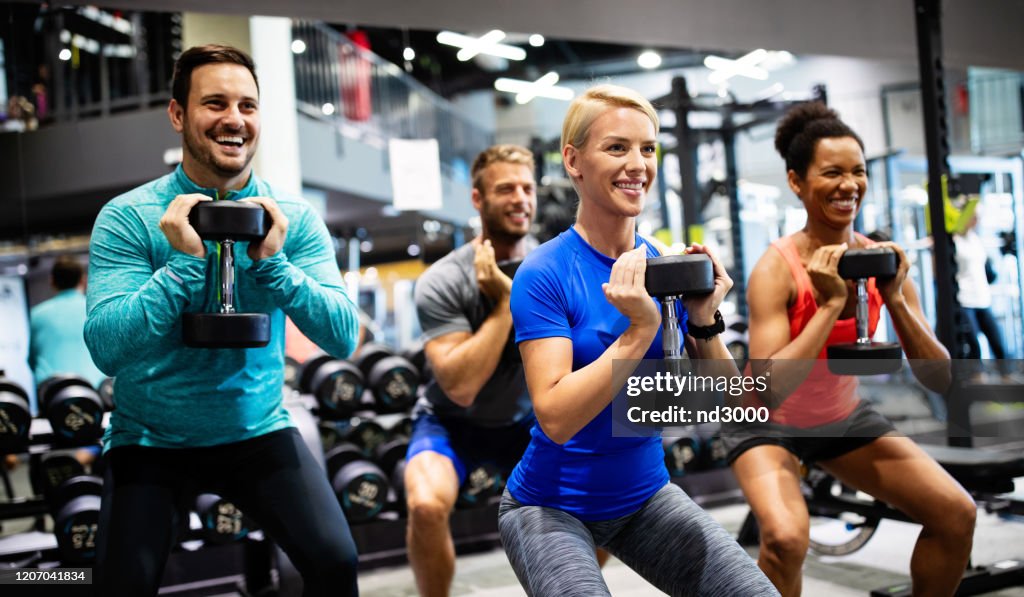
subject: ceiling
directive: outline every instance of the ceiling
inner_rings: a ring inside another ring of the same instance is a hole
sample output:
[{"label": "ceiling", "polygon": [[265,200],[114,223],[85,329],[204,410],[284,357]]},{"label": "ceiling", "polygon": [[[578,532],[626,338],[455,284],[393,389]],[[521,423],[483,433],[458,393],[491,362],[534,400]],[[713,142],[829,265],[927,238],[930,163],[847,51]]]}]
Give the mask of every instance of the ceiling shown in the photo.
[{"label": "ceiling", "polygon": [[[525,33],[537,32],[554,39],[585,40],[633,45],[742,51],[760,47],[802,54],[823,54],[916,62],[917,57],[913,0],[716,0],[636,0],[628,3],[609,0],[493,0],[484,4],[477,0],[446,0],[439,2],[410,2],[406,0],[291,0],[221,0],[213,4],[207,0],[105,0],[103,6],[136,10],[212,12],[234,14],[300,17],[332,23],[430,30],[449,29],[460,32],[487,31],[494,28]],[[985,66],[1024,70],[1024,38],[1018,30],[1024,19],[1024,0],[941,0],[945,24],[943,38],[945,62],[954,67]],[[93,4],[82,0],[65,0],[65,4]]]}]

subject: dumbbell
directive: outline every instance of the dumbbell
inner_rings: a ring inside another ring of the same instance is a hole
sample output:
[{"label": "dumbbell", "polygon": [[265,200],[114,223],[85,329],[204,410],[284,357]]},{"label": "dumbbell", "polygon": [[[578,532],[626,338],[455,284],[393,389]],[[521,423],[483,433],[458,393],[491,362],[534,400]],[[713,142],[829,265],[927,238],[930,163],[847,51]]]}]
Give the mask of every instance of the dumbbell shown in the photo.
[{"label": "dumbbell", "polygon": [[433,373],[425,354],[424,343],[418,342],[401,351],[401,355],[418,369],[420,373],[419,381],[421,386],[427,384],[433,377]]},{"label": "dumbbell", "polygon": [[239,241],[259,241],[265,237],[271,226],[270,215],[260,206],[249,202],[224,200],[220,201],[204,201],[195,205],[189,213],[189,222],[203,240],[218,241],[219,266],[218,271],[220,308],[218,313],[184,313],[182,323],[183,342],[187,346],[198,348],[249,348],[266,346],[270,338],[270,317],[264,313],[236,313],[234,244]]},{"label": "dumbbell", "polygon": [[389,487],[387,475],[375,464],[367,459],[362,449],[354,444],[340,443],[326,454],[327,471],[331,484],[348,521],[353,524],[370,520],[378,515],[384,507],[387,500]]},{"label": "dumbbell", "polygon": [[92,565],[96,556],[96,532],[99,519],[103,480],[96,476],[82,475],[65,480],[52,494],[50,502],[54,520],[54,533],[57,540],[61,563],[65,565]]},{"label": "dumbbell", "polygon": [[409,445],[408,438],[399,436],[377,446],[374,456],[374,461],[391,481],[391,491],[389,495],[389,502],[399,511],[403,511],[405,507],[404,499],[404,478],[400,484],[395,482],[396,471],[401,468],[404,477],[404,464]]},{"label": "dumbbell", "polygon": [[102,421],[104,409],[103,402],[98,393],[89,382],[80,377],[69,375],[55,375],[43,381],[39,386],[37,391],[40,407],[40,414],[48,419],[52,428],[55,443],[67,445],[84,445],[97,441],[103,434]]},{"label": "dumbbell", "polygon": [[666,255],[647,259],[645,279],[645,287],[649,295],[659,300],[661,308],[662,341],[665,359],[671,362],[682,360],[680,329],[677,314],[677,301],[687,295],[698,295],[711,293],[714,289],[714,275],[712,262],[706,254],[692,254]]},{"label": "dumbbell", "polygon": [[394,423],[389,426],[386,430],[390,439],[404,438],[408,440],[412,438],[413,421],[411,417],[407,416],[403,416]]},{"label": "dumbbell", "polygon": [[194,509],[199,518],[204,542],[215,544],[225,544],[240,540],[247,536],[251,526],[250,521],[232,502],[216,494],[210,493],[204,493],[197,496],[194,503]]},{"label": "dumbbell", "polygon": [[114,389],[115,379],[112,377],[107,377],[102,381],[97,389],[99,395],[106,411],[113,411],[115,407],[114,396]]},{"label": "dumbbell", "polygon": [[4,377],[0,370],[0,454],[23,452],[27,449],[29,438],[29,431],[32,419],[29,404],[29,398],[26,390],[12,380]]},{"label": "dumbbell", "polygon": [[29,472],[30,482],[34,492],[50,498],[57,489],[67,480],[79,476],[86,475],[85,466],[71,454],[67,452],[49,452],[38,457],[34,455],[30,456],[30,468]]},{"label": "dumbbell", "polygon": [[483,463],[468,471],[466,478],[460,488],[455,507],[462,508],[471,508],[486,505],[491,497],[500,496],[504,490],[506,481],[500,469],[492,463]]},{"label": "dumbbell", "polygon": [[663,436],[662,440],[666,467],[671,477],[681,477],[699,471],[701,467],[701,456],[703,449],[700,439],[692,434],[669,436]]},{"label": "dumbbell", "polygon": [[306,361],[299,377],[299,392],[314,394],[319,405],[319,416],[326,420],[338,420],[346,418],[361,409],[364,390],[366,386],[362,372],[354,365],[346,361],[334,359],[328,355],[319,355]]},{"label": "dumbbell", "polygon": [[834,375],[875,375],[898,371],[902,364],[902,351],[899,343],[885,343],[872,341],[869,332],[869,312],[867,282],[869,278],[890,278],[896,275],[899,263],[896,254],[891,248],[874,248],[850,249],[844,252],[838,263],[838,274],[844,279],[855,280],[857,293],[856,318],[857,340],[852,343],[827,346],[828,368]]},{"label": "dumbbell", "polygon": [[380,413],[392,413],[405,411],[411,407],[417,398],[420,374],[416,367],[403,357],[397,356],[385,346],[374,343],[363,345],[353,359],[353,362],[363,374],[367,386],[371,391],[375,399],[375,409]]}]

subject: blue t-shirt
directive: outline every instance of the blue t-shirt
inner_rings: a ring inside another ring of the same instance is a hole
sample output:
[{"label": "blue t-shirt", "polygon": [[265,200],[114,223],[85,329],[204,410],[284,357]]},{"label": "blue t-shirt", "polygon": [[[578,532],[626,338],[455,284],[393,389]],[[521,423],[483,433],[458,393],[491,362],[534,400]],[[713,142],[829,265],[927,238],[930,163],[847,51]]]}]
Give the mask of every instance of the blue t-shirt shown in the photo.
[{"label": "blue t-shirt", "polygon": [[[610,403],[603,411],[562,446],[546,436],[538,423],[533,426],[531,443],[509,479],[508,490],[520,503],[554,508],[567,512],[584,521],[608,520],[635,512],[643,503],[668,482],[661,437],[614,437],[612,433],[612,407]],[[548,337],[566,337],[572,340],[574,372],[596,360],[629,327],[629,321],[604,296],[602,284],[608,282],[615,260],[596,251],[571,227],[530,254],[516,273],[512,289],[511,304],[517,342]],[[644,358],[657,360],[663,357],[660,329]],[[637,235],[635,247],[646,246],[648,258],[660,254],[650,242]],[[686,314],[682,312],[680,322],[684,333]]]}]

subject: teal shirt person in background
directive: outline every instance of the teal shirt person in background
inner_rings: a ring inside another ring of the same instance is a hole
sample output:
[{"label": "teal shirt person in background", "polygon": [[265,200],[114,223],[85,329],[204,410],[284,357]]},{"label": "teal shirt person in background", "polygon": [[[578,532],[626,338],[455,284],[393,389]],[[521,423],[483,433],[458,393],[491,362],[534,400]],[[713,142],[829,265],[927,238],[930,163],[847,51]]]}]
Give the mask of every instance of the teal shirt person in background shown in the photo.
[{"label": "teal shirt person in background", "polygon": [[84,269],[77,259],[70,255],[62,255],[56,259],[51,271],[51,283],[57,294],[33,307],[30,314],[30,329],[29,362],[37,385],[53,375],[62,374],[74,374],[82,377],[96,388],[105,376],[94,363],[86,346],[83,334],[86,317],[86,306]]},{"label": "teal shirt person in background", "polygon": [[[111,200],[99,213],[91,237],[85,340],[100,370],[114,378],[117,403],[104,438],[106,465],[96,547],[96,592],[101,595],[157,595],[163,568],[182,522],[181,506],[203,492],[216,493],[236,505],[284,550],[303,577],[304,595],[357,595],[355,545],[340,505],[325,474],[283,407],[285,315],[313,341],[337,358],[347,357],[357,345],[358,312],[345,290],[326,226],[304,199],[281,196],[253,173],[251,164],[262,128],[256,68],[248,54],[228,46],[208,45],[186,49],[175,64],[168,114],[172,127],[183,136],[182,163],[173,172]],[[187,216],[195,204],[211,200],[252,202],[267,210],[272,225],[263,240],[236,243],[234,277],[238,312],[270,314],[271,339],[265,348],[187,348],[182,341],[182,315],[191,312],[217,312],[217,244],[202,241]]]}]

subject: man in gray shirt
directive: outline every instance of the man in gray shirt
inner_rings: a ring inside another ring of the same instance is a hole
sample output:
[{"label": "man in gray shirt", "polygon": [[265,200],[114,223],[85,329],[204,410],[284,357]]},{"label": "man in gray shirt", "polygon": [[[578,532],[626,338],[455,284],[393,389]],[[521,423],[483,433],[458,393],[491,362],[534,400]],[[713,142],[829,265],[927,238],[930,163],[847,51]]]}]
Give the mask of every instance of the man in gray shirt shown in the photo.
[{"label": "man in gray shirt", "polygon": [[447,595],[454,575],[455,557],[448,517],[468,472],[484,462],[499,467],[507,477],[527,446],[534,419],[518,350],[510,341],[512,319],[509,304],[512,280],[498,264],[521,260],[537,243],[528,233],[536,208],[534,161],[528,149],[512,145],[497,145],[479,154],[472,165],[472,201],[481,218],[482,234],[432,265],[416,282],[415,301],[426,344],[424,349],[435,376],[415,410],[405,481],[409,518],[407,537],[409,557],[421,596]]}]

